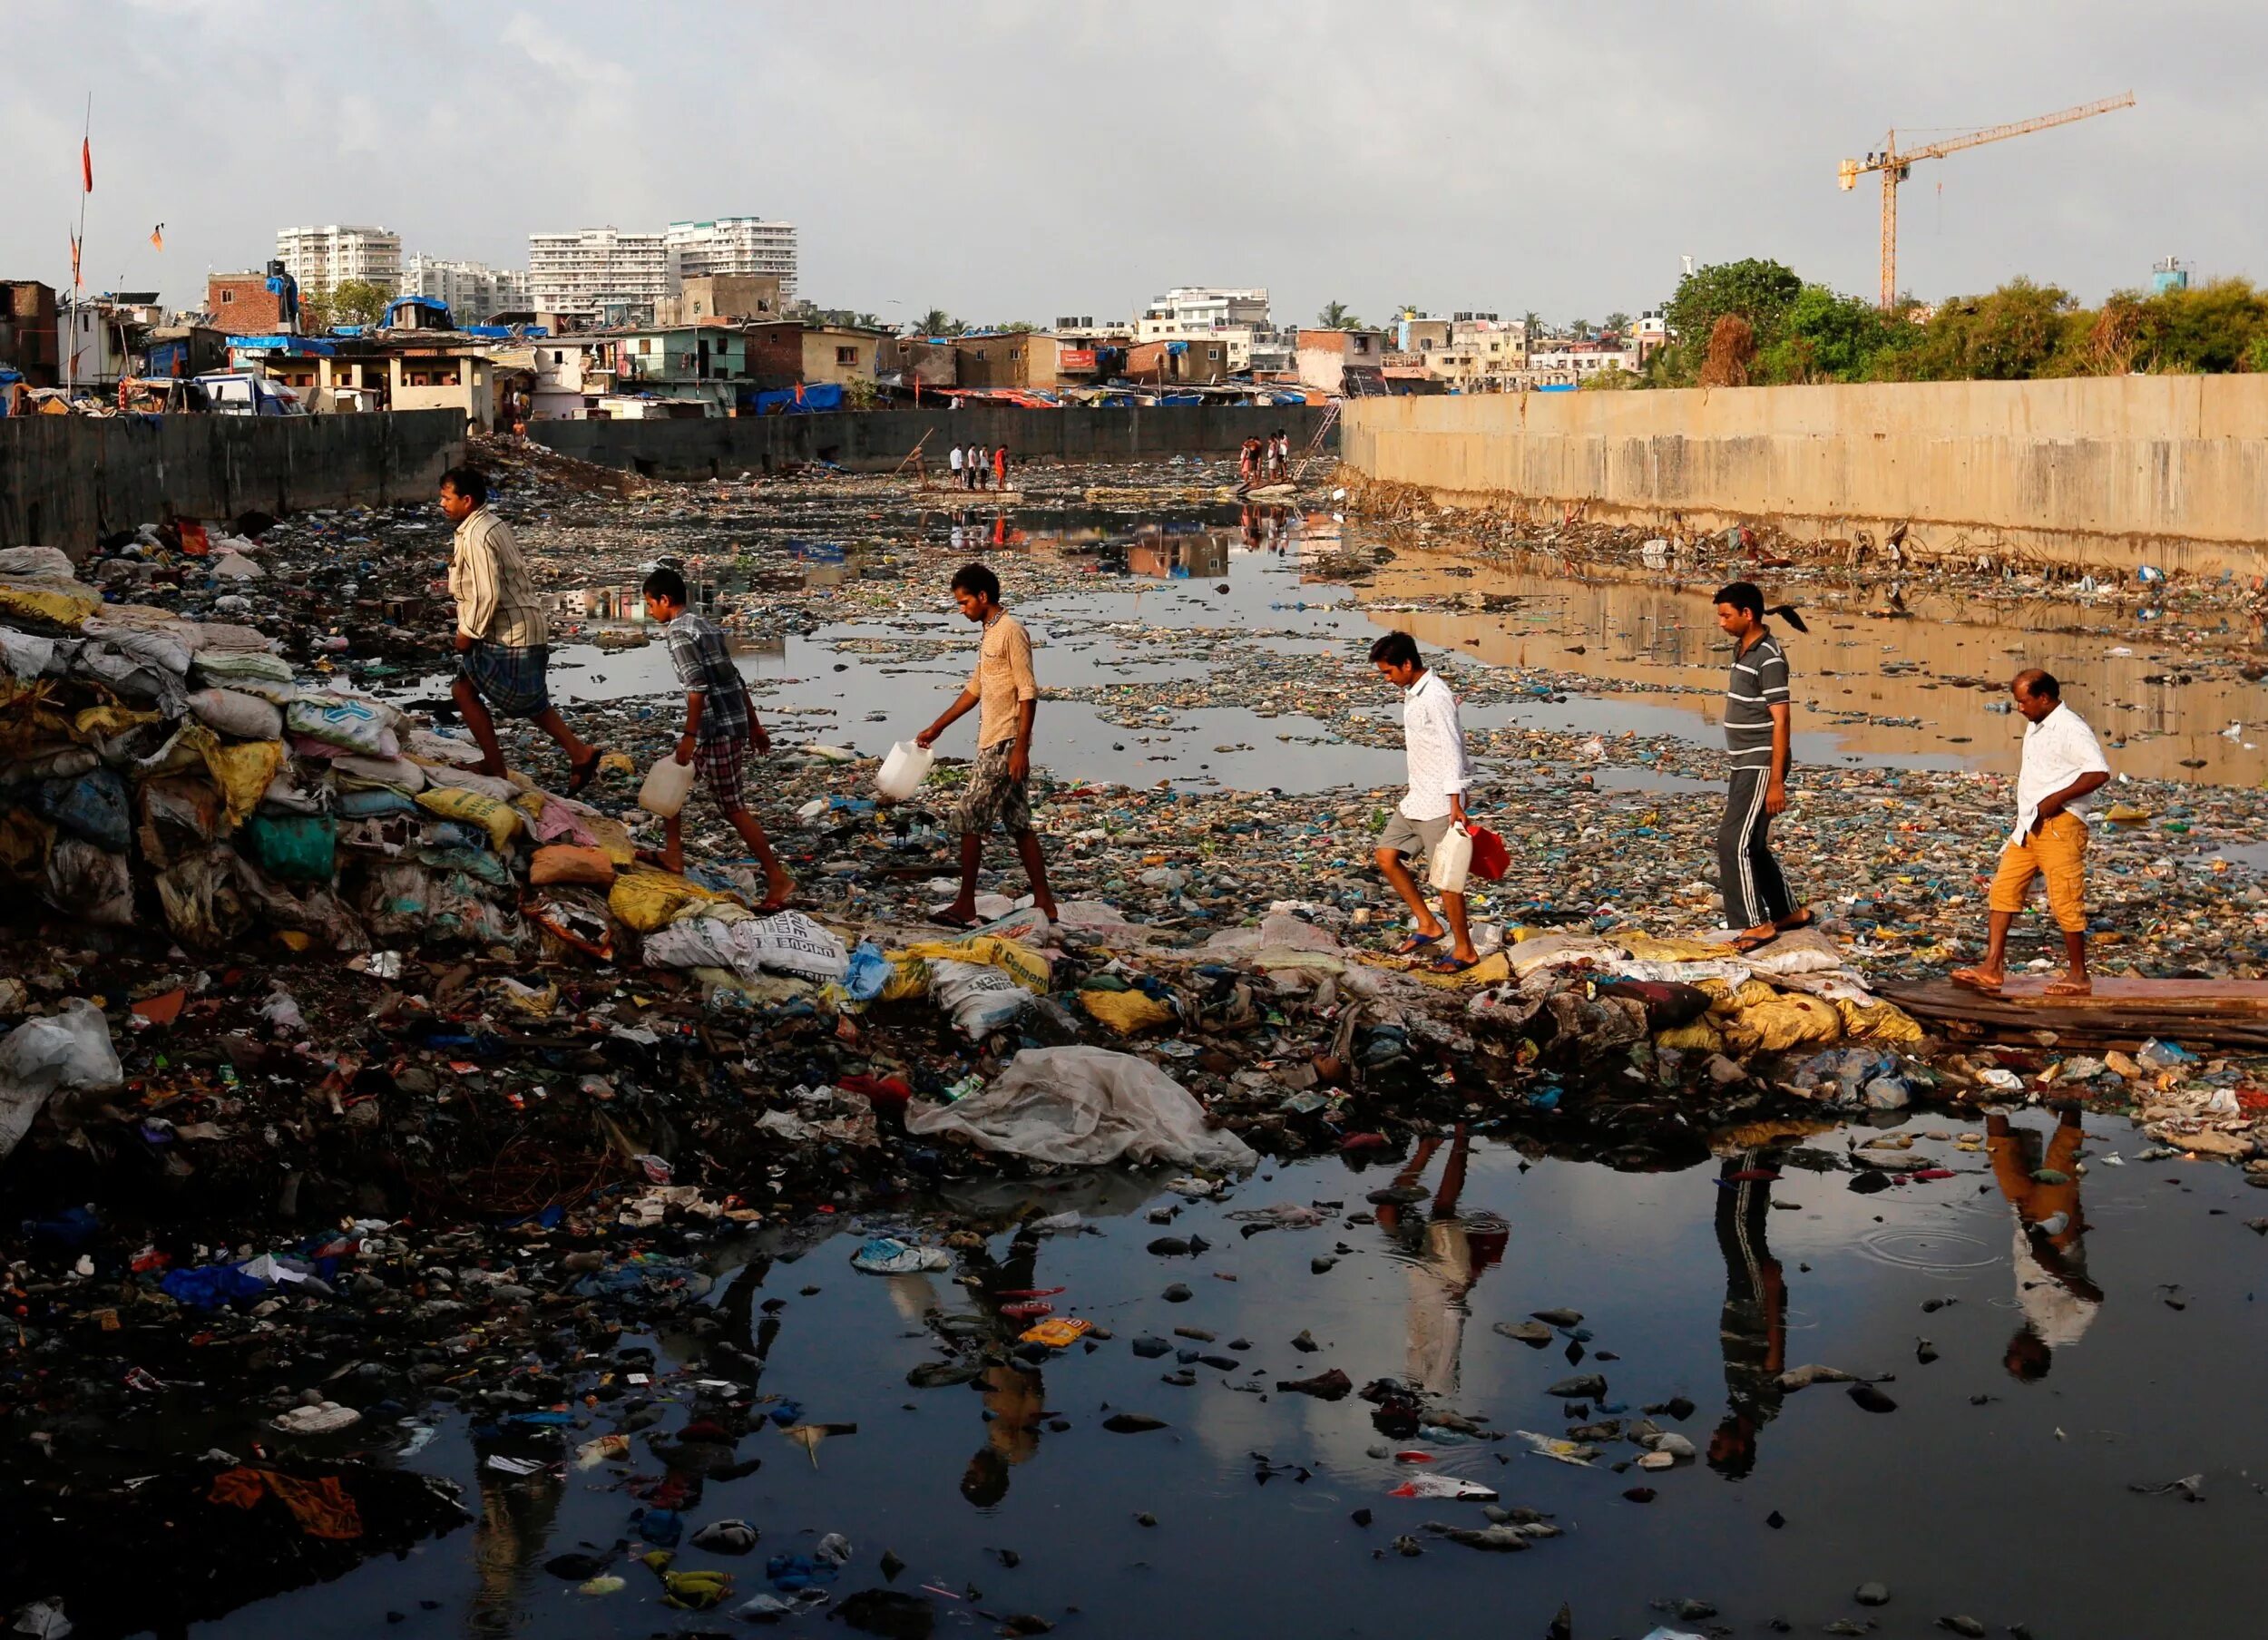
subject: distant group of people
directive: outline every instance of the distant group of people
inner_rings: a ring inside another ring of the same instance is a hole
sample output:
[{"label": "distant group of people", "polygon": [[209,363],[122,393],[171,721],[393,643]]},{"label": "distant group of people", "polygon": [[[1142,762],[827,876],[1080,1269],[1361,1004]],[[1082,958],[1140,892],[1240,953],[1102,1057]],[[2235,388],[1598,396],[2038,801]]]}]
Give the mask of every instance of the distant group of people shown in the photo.
[{"label": "distant group of people", "polygon": [[1010,455],[1005,444],[990,447],[973,443],[964,447],[957,444],[949,450],[948,464],[953,483],[963,488],[973,491],[1007,489]]},{"label": "distant group of people", "polygon": [[1292,459],[1288,432],[1280,428],[1266,437],[1251,436],[1244,440],[1238,454],[1241,487],[1250,488],[1256,484],[1286,482],[1290,479]]}]

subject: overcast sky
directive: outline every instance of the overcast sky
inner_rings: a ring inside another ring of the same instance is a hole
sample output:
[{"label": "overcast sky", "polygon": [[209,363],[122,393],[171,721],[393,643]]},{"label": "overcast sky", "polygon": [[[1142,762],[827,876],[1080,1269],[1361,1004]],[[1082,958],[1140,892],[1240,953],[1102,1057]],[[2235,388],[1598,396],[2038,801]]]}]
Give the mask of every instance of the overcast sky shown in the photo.
[{"label": "overcast sky", "polygon": [[1970,129],[2135,90],[2136,108],[1917,166],[1902,194],[1901,284],[1925,298],[1986,288],[2017,273],[2062,284],[2091,302],[2176,253],[2204,273],[2267,277],[2268,7],[2253,3],[1904,4],[1874,7],[1774,0],[1657,5],[1212,0],[772,3],[212,0],[0,0],[15,72],[0,113],[0,275],[66,284],[84,97],[93,91],[95,189],[86,220],[90,288],[161,288],[170,304],[196,303],[207,270],[258,266],[286,224],[378,222],[402,234],[406,250],[525,267],[527,232],[597,225],[658,229],[672,219],[755,213],[798,225],[804,295],[899,321],[936,305],[973,321],[1128,317],[1171,284],[1267,285],[1278,320],[1305,321],[1334,297],[1374,320],[1399,302],[1590,318],[1656,306],[1674,288],[1681,253],[1706,261],[1768,255],[1842,289],[1872,296],[1877,283],[1878,189],[1837,191],[1835,161],[1880,146],[1886,126]]}]

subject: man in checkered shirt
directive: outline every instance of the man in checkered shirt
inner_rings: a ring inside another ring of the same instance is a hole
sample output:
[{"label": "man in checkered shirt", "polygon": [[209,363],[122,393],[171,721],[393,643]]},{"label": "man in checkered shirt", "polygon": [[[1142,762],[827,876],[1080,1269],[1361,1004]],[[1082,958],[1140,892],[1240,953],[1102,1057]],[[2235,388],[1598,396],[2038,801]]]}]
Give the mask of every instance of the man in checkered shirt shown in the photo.
[{"label": "man in checkered shirt", "polygon": [[[732,662],[720,629],[714,622],[689,609],[687,586],[680,572],[665,565],[653,571],[643,583],[648,619],[664,623],[663,635],[678,676],[687,693],[687,721],[675,753],[677,763],[694,766],[718,805],[766,871],[767,896],[758,912],[767,913],[785,908],[791,899],[794,883],[780,864],[761,825],[746,805],[742,777],[749,749],[769,753],[769,737],[752,709],[744,681]],[[681,816],[665,818],[665,847],[653,862],[675,873],[682,870]]]}]

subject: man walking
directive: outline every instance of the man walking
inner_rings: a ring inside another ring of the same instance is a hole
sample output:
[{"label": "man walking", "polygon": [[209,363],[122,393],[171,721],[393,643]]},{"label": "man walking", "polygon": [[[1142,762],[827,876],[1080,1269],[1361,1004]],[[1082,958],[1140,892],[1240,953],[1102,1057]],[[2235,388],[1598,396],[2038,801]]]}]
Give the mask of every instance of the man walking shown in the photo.
[{"label": "man walking", "polygon": [[1011,833],[1032,890],[1034,905],[1051,922],[1058,916],[1039,840],[1031,825],[1028,786],[1038,691],[1029,637],[1022,623],[1001,606],[999,579],[986,564],[970,563],[954,574],[951,588],[960,613],[983,629],[977,662],[964,688],[950,708],[915,739],[927,749],[949,726],[973,708],[981,708],[978,757],[953,817],[960,837],[961,882],[957,897],[932,919],[953,928],[969,928],[977,922],[974,902],[985,835],[997,824]]},{"label": "man walking", "polygon": [[2108,781],[2108,765],[2092,728],[2061,701],[2059,681],[2040,669],[2019,672],[2010,686],[2015,708],[2028,722],[2023,739],[2015,826],[2002,848],[1988,900],[1989,914],[1988,950],[1980,964],[1951,973],[1954,981],[1991,992],[2004,984],[2007,936],[2036,876],[2045,876],[2048,905],[2063,935],[2068,968],[2046,987],[2048,995],[2078,996],[2092,992],[2086,952],[2085,858],[2088,832],[2082,812],[2073,805]]},{"label": "man walking", "polygon": [[500,778],[508,772],[490,713],[530,720],[559,744],[570,760],[569,795],[580,794],[596,775],[602,752],[577,737],[548,698],[548,624],[509,525],[490,508],[487,476],[471,466],[456,466],[442,476],[439,506],[456,529],[447,585],[459,611],[454,642],[459,668],[452,696],[482,752],[481,773]]},{"label": "man walking", "polygon": [[957,487],[963,483],[964,455],[963,447],[956,443],[952,447],[948,455],[953,484]]},{"label": "man walking", "polygon": [[1785,779],[1791,761],[1792,714],[1789,664],[1778,639],[1765,623],[1766,613],[1783,616],[1797,632],[1808,630],[1792,605],[1766,610],[1758,587],[1743,581],[1720,589],[1715,598],[1717,624],[1735,642],[1724,719],[1730,774],[1726,805],[1716,844],[1727,926],[1739,930],[1734,950],[1746,954],[1814,920],[1808,907],[1798,909],[1767,840],[1770,821],[1786,809]]},{"label": "man walking", "polygon": [[1463,796],[1472,782],[1456,702],[1445,681],[1423,665],[1416,641],[1408,632],[1395,630],[1380,637],[1369,655],[1378,672],[1403,694],[1408,789],[1383,831],[1374,854],[1376,864],[1413,915],[1417,932],[1396,949],[1397,956],[1418,957],[1450,934],[1451,952],[1431,964],[1435,972],[1456,973],[1479,962],[1469,931],[1464,893],[1443,891],[1441,901],[1448,929],[1432,913],[1405,862],[1413,854],[1431,857],[1452,826],[1467,825]]}]

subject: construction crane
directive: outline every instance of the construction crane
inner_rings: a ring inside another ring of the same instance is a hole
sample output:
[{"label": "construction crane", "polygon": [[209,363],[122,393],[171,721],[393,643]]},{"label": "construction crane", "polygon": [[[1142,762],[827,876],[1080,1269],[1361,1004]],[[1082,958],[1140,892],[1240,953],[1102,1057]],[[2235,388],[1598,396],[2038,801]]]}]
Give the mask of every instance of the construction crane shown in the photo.
[{"label": "construction crane", "polygon": [[1897,298],[1896,264],[1898,186],[1906,180],[1913,161],[1941,157],[1951,152],[2072,122],[2134,105],[2132,92],[2028,120],[1986,128],[1901,152],[1898,151],[1894,128],[1887,135],[1882,151],[1862,160],[1843,159],[1839,164],[1838,180],[1842,190],[1853,190],[1860,176],[1872,171],[1882,172],[1881,307],[1887,311],[1894,307]]}]

